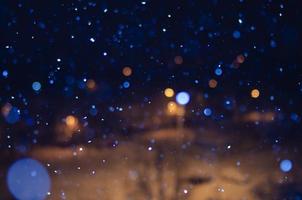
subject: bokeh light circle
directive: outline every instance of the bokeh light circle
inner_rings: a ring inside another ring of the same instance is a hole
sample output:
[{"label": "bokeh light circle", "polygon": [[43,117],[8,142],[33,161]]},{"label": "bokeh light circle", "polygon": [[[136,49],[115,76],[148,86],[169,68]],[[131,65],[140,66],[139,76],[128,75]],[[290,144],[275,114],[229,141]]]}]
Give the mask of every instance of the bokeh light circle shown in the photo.
[{"label": "bokeh light circle", "polygon": [[165,96],[168,97],[173,97],[174,95],[174,90],[171,88],[166,88],[164,91]]},{"label": "bokeh light circle", "polygon": [[6,78],[8,77],[8,72],[9,71],[5,70],[2,72],[2,76]]},{"label": "bokeh light circle", "polygon": [[205,108],[204,111],[203,111],[205,116],[211,116],[212,112],[213,111],[209,108]]},{"label": "bokeh light circle", "polygon": [[253,89],[251,92],[251,97],[254,98],[258,98],[260,95],[260,91],[257,89]]},{"label": "bokeh light circle", "polygon": [[217,68],[215,69],[215,73],[217,76],[221,76],[223,72],[221,68]]},{"label": "bokeh light circle", "polygon": [[122,71],[123,75],[126,76],[131,76],[132,72],[132,69],[129,67],[124,67]]},{"label": "bokeh light circle", "polygon": [[126,80],[123,84],[124,89],[125,88],[129,88],[130,87],[130,83],[127,81]]},{"label": "bokeh light circle", "polygon": [[41,200],[45,199],[46,195],[50,190],[50,178],[47,171],[43,165],[37,161],[29,158],[25,158],[17,161],[9,168],[7,176],[7,183],[9,190],[16,199],[25,200]]},{"label": "bokeh light circle", "polygon": [[177,103],[179,103],[181,105],[185,105],[189,103],[190,99],[190,95],[186,92],[182,91],[184,92],[180,92],[176,95],[176,99]]},{"label": "bokeh light circle", "polygon": [[35,91],[39,91],[41,89],[41,85],[40,82],[33,82],[32,87],[33,90]]},{"label": "bokeh light circle", "polygon": [[280,169],[284,172],[289,172],[292,168],[292,162],[290,160],[284,159],[286,160],[282,160],[280,163]]}]

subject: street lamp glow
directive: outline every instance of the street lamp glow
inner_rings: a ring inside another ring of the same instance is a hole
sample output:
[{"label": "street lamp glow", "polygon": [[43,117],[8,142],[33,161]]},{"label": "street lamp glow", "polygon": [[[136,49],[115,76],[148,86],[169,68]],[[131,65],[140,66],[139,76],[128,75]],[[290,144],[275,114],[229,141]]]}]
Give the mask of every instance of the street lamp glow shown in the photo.
[{"label": "street lamp glow", "polygon": [[174,115],[177,111],[177,104],[174,102],[172,101],[167,104],[167,108],[168,114]]},{"label": "street lamp glow", "polygon": [[176,95],[176,99],[177,103],[181,104],[179,105],[184,105],[188,104],[190,100],[190,96],[187,92],[183,91],[181,92],[180,92]]},{"label": "street lamp glow", "polygon": [[254,98],[258,98],[260,95],[260,91],[257,89],[253,89],[251,92],[251,97]]},{"label": "street lamp glow", "polygon": [[71,115],[70,115],[66,117],[65,121],[67,126],[71,128],[76,127],[78,123],[78,122],[77,118]]},{"label": "street lamp glow", "polygon": [[165,96],[168,97],[173,97],[174,95],[174,90],[171,88],[166,88],[164,92]]}]

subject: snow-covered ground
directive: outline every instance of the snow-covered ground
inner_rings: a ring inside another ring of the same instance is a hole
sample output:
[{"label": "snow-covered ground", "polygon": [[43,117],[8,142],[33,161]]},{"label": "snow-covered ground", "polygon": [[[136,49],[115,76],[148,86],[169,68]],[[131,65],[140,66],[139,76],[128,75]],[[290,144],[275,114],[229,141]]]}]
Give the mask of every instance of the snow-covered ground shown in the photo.
[{"label": "snow-covered ground", "polygon": [[51,177],[51,192],[48,196],[48,199],[92,200],[96,199],[109,200],[173,200],[177,199],[202,200],[232,200],[255,199],[279,199],[283,192],[288,192],[284,188],[295,183],[298,184],[301,179],[297,162],[291,172],[285,173],[280,170],[278,158],[269,148],[257,148],[257,141],[242,139],[238,140],[212,132],[200,132],[194,133],[186,129],[183,137],[177,138],[177,133],[174,129],[157,132],[151,132],[142,136],[138,136],[128,141],[120,141],[116,147],[108,147],[98,148],[94,146],[76,146],[72,148],[54,147],[43,147],[32,149],[29,156],[42,162],[48,170]]}]

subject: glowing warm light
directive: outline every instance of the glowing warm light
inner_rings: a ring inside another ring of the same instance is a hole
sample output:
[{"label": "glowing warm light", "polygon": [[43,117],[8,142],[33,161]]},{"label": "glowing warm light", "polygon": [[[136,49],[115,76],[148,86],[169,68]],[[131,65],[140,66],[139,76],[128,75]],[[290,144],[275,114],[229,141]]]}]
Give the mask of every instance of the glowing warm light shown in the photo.
[{"label": "glowing warm light", "polygon": [[251,92],[251,97],[254,98],[258,98],[260,94],[259,90],[257,89],[253,89]]},{"label": "glowing warm light", "polygon": [[180,65],[183,63],[183,59],[182,56],[175,56],[174,60],[175,64]]},{"label": "glowing warm light", "polygon": [[90,79],[89,79],[86,84],[87,88],[90,90],[94,90],[96,87],[96,82],[94,80]]},{"label": "glowing warm light", "polygon": [[216,88],[218,83],[217,82],[215,79],[211,79],[209,82],[209,87],[212,88]]},{"label": "glowing warm light", "polygon": [[123,75],[126,76],[130,76],[132,73],[132,69],[129,67],[124,67],[122,71]]},{"label": "glowing warm light", "polygon": [[177,104],[174,102],[172,101],[167,104],[167,108],[168,114],[172,114],[170,115],[176,114],[177,110]]},{"label": "glowing warm light", "polygon": [[67,126],[73,128],[71,127],[76,127],[78,123],[78,122],[77,118],[71,115],[70,115],[66,117],[65,121]]},{"label": "glowing warm light", "polygon": [[177,105],[174,101],[170,101],[167,105],[167,112],[169,115],[173,115],[182,116],[185,114],[185,108],[182,106]]},{"label": "glowing warm light", "polygon": [[174,90],[171,88],[166,88],[164,92],[165,96],[168,97],[173,97],[174,95]]},{"label": "glowing warm light", "polygon": [[57,136],[57,140],[67,142],[65,141],[69,141],[72,138],[74,134],[79,132],[80,130],[80,126],[78,118],[72,115],[68,115],[63,120],[64,123],[59,123],[56,127]]},{"label": "glowing warm light", "polygon": [[2,107],[1,112],[4,117],[8,116],[8,115],[10,112],[12,108],[12,105],[8,103],[7,103]]},{"label": "glowing warm light", "polygon": [[242,55],[238,55],[236,59],[236,62],[240,64],[241,64],[245,61],[245,57]]},{"label": "glowing warm light", "polygon": [[270,122],[274,121],[275,117],[275,113],[273,112],[265,112],[265,113],[254,111],[255,112],[251,112],[245,115],[241,118],[243,121],[250,122],[255,122],[259,121],[266,122]]}]

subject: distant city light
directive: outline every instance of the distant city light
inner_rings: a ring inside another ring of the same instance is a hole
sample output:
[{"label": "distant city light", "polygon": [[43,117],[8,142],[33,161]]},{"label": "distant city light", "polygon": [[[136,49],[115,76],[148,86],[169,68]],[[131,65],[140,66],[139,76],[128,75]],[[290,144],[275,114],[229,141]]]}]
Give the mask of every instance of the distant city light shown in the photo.
[{"label": "distant city light", "polygon": [[35,91],[39,91],[41,89],[41,85],[40,82],[33,82],[32,87],[33,90]]},{"label": "distant city light", "polygon": [[257,89],[253,89],[251,92],[251,97],[254,98],[258,98],[260,95],[260,91]]},{"label": "distant city light", "polygon": [[51,181],[48,173],[44,166],[36,160],[27,158],[16,161],[9,169],[7,176],[7,184],[9,190],[16,199],[30,200],[31,199],[41,200],[45,198],[47,194],[50,190]]},{"label": "distant city light", "polygon": [[292,168],[292,162],[289,160],[282,160],[280,164],[280,169],[284,172],[289,172]]},{"label": "distant city light", "polygon": [[168,97],[173,97],[174,95],[174,90],[171,88],[166,88],[164,92],[165,96]]},{"label": "distant city light", "polygon": [[131,76],[132,72],[132,69],[129,67],[124,67],[122,71],[123,75],[126,76]]},{"label": "distant city light", "polygon": [[4,117],[6,117],[8,115],[12,108],[12,105],[10,103],[6,103],[1,109],[1,112]]},{"label": "distant city light", "polygon": [[208,84],[209,84],[209,87],[212,88],[216,88],[218,83],[215,79],[211,79]]},{"label": "distant city light", "polygon": [[75,117],[71,115],[70,115],[65,118],[65,122],[68,127],[72,128],[76,127],[78,123],[78,119]]},{"label": "distant city light", "polygon": [[176,95],[176,99],[177,103],[179,103],[181,105],[185,105],[189,103],[190,99],[190,95],[186,92],[182,91],[184,92],[180,92]]},{"label": "distant city light", "polygon": [[174,114],[176,112],[177,108],[177,104],[174,102],[172,101],[167,104],[167,109],[169,114]]},{"label": "distant city light", "polygon": [[167,111],[168,115],[184,116],[185,112],[185,110],[183,106],[178,106],[174,101],[170,101],[167,105]]},{"label": "distant city light", "polygon": [[91,91],[96,89],[96,83],[93,79],[89,79],[88,81],[87,79],[86,85],[89,90],[91,90]]}]

